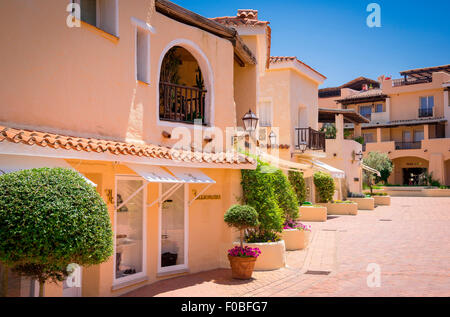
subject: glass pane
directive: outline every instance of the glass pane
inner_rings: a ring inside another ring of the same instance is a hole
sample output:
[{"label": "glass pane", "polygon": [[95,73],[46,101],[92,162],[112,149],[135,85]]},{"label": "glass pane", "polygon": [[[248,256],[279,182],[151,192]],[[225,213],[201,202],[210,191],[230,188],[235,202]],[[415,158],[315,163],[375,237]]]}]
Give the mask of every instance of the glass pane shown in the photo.
[{"label": "glass pane", "polygon": [[360,114],[365,117],[370,119],[371,117],[372,107],[370,106],[362,106],[358,109],[360,110]]},{"label": "glass pane", "polygon": [[[185,252],[184,248],[185,226],[184,212],[185,212],[184,203],[185,205],[184,196],[184,186],[182,186],[162,203],[161,236],[161,267],[167,267],[186,263],[184,258]],[[163,184],[162,187],[164,193],[171,188],[174,184]]]},{"label": "glass pane", "polygon": [[264,102],[260,104],[260,126],[264,127],[271,126],[271,103],[269,102]]},{"label": "glass pane", "polygon": [[376,107],[376,112],[383,112],[383,105],[381,104],[377,104]]},{"label": "glass pane", "polygon": [[426,109],[427,107],[427,98],[425,97],[421,97],[420,100],[420,105],[421,109]]},{"label": "glass pane", "polygon": [[424,140],[424,131],[415,131],[414,134],[414,141],[417,141],[415,142],[419,141]]},{"label": "glass pane", "polygon": [[[132,275],[143,271],[143,199],[144,191],[141,190],[123,206],[117,211],[116,216],[116,278]],[[143,185],[143,180],[118,180],[117,185],[117,207],[125,201]]]},{"label": "glass pane", "polygon": [[81,16],[81,20],[85,22],[94,26],[96,26],[96,0],[80,0]]},{"label": "glass pane", "polygon": [[434,107],[434,96],[430,96],[429,98],[428,96],[428,108],[430,109]]},{"label": "glass pane", "polygon": [[403,142],[411,142],[411,135],[409,131],[404,131],[403,134]]}]

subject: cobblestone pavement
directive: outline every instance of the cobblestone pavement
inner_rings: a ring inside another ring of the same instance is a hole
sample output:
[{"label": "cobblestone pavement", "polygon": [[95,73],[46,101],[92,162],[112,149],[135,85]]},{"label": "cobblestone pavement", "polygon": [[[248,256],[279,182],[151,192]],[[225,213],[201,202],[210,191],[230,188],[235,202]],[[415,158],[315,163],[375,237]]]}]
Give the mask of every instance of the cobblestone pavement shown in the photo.
[{"label": "cobblestone pavement", "polygon": [[[184,276],[162,281],[143,287],[124,296],[309,296],[450,296],[450,198],[432,197],[392,197],[392,206],[380,206],[372,211],[360,210],[357,216],[332,216],[324,223],[306,223],[312,225],[313,231],[310,244],[306,250],[287,252],[287,267],[279,270],[264,272],[255,272],[251,281],[239,281],[230,279],[230,270],[222,269]],[[373,271],[367,271],[368,265],[374,262],[380,270],[380,287],[368,287],[368,277],[373,275]]]}]

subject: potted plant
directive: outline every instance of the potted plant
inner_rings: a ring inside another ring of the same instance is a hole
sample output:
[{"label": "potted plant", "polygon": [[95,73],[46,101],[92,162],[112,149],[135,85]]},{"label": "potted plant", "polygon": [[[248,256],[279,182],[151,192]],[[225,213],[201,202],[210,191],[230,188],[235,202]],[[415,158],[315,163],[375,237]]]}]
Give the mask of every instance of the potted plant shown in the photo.
[{"label": "potted plant", "polygon": [[311,227],[298,222],[294,220],[287,220],[284,225],[282,234],[282,238],[285,243],[286,250],[301,250],[306,248],[309,242],[309,234],[311,230]]},{"label": "potted plant", "polygon": [[300,221],[317,222],[325,222],[327,219],[327,207],[316,204],[312,204],[311,202],[305,202],[300,206],[299,211],[300,215],[298,219],[296,219]]},{"label": "potted plant", "polygon": [[[285,185],[286,181],[282,180],[283,176],[282,172],[278,169],[266,163],[259,161],[256,170],[241,170],[242,178],[243,202],[255,208],[258,215],[259,224],[257,227],[246,229],[245,244],[251,247],[260,249],[262,253],[255,265],[255,270],[274,270],[284,267],[286,263],[284,242],[280,237],[287,212],[292,215],[297,214],[294,219],[298,217],[298,203],[291,198],[296,195]],[[281,188],[285,188],[287,192],[281,193]]]},{"label": "potted plant", "polygon": [[314,173],[314,182],[317,192],[319,200],[318,204],[322,206],[327,208],[327,215],[357,215],[358,204],[350,201],[333,201],[333,195],[335,190],[335,186],[333,178],[329,175],[325,173],[321,172]]},{"label": "potted plant", "polygon": [[240,234],[240,245],[228,250],[228,259],[229,259],[232,272],[232,277],[238,279],[250,279],[252,275],[257,257],[262,253],[258,248],[245,247],[243,246],[244,234],[245,229],[258,226],[258,215],[256,211],[253,207],[246,205],[233,205],[226,213],[223,220],[231,227],[238,229]]},{"label": "potted plant", "polygon": [[367,192],[366,195],[372,197],[374,200],[375,205],[390,205],[391,203],[391,199],[387,192],[372,192],[374,193]]},{"label": "potted plant", "polygon": [[367,196],[364,194],[355,193],[349,192],[347,196],[349,200],[357,203],[358,205],[358,209],[365,210],[373,210],[375,207],[375,200],[371,196]]}]

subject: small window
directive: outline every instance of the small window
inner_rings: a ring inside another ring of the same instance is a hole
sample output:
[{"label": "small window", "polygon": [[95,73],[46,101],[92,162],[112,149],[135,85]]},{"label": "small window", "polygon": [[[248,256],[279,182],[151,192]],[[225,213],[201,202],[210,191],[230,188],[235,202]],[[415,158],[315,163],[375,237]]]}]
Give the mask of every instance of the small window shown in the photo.
[{"label": "small window", "polygon": [[363,133],[364,143],[370,143],[374,142],[373,133],[365,133],[364,135]]},{"label": "small window", "polygon": [[378,112],[383,112],[383,104],[376,104],[375,107],[375,112],[380,113]]},{"label": "small window", "polygon": [[272,106],[271,102],[261,102],[259,107],[259,111],[260,121],[259,123],[260,127],[271,127],[272,125]]},{"label": "small window", "polygon": [[149,74],[149,49],[150,37],[149,32],[141,29],[138,26],[136,29],[136,76],[137,80],[147,83],[151,82],[150,81]]},{"label": "small window", "polygon": [[108,33],[113,35],[118,36],[118,0],[72,0],[73,3],[77,3],[80,5],[81,15],[80,19],[84,22],[94,26]]},{"label": "small window", "polygon": [[421,109],[432,109],[434,106],[434,96],[428,96],[426,97],[420,97],[420,105]]},{"label": "small window", "polygon": [[359,113],[363,116],[369,119],[371,119],[372,107],[373,106],[360,106],[359,109]]}]

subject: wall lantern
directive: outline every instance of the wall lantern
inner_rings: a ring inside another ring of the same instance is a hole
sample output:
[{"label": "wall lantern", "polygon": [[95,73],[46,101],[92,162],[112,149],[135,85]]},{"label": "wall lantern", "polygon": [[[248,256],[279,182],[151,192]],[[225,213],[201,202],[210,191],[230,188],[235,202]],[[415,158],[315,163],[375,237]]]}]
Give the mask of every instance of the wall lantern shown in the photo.
[{"label": "wall lantern", "polygon": [[275,131],[271,131],[269,135],[270,145],[271,147],[275,147],[277,143],[277,137],[275,133],[273,132]]},{"label": "wall lantern", "polygon": [[244,124],[245,130],[245,131],[250,132],[252,132],[256,130],[257,124],[259,119],[257,117],[250,109],[249,112],[245,114],[243,118],[242,119]]},{"label": "wall lantern", "polygon": [[299,141],[298,147],[299,145],[299,149],[303,154],[306,151],[307,147],[307,142],[305,141]]}]

